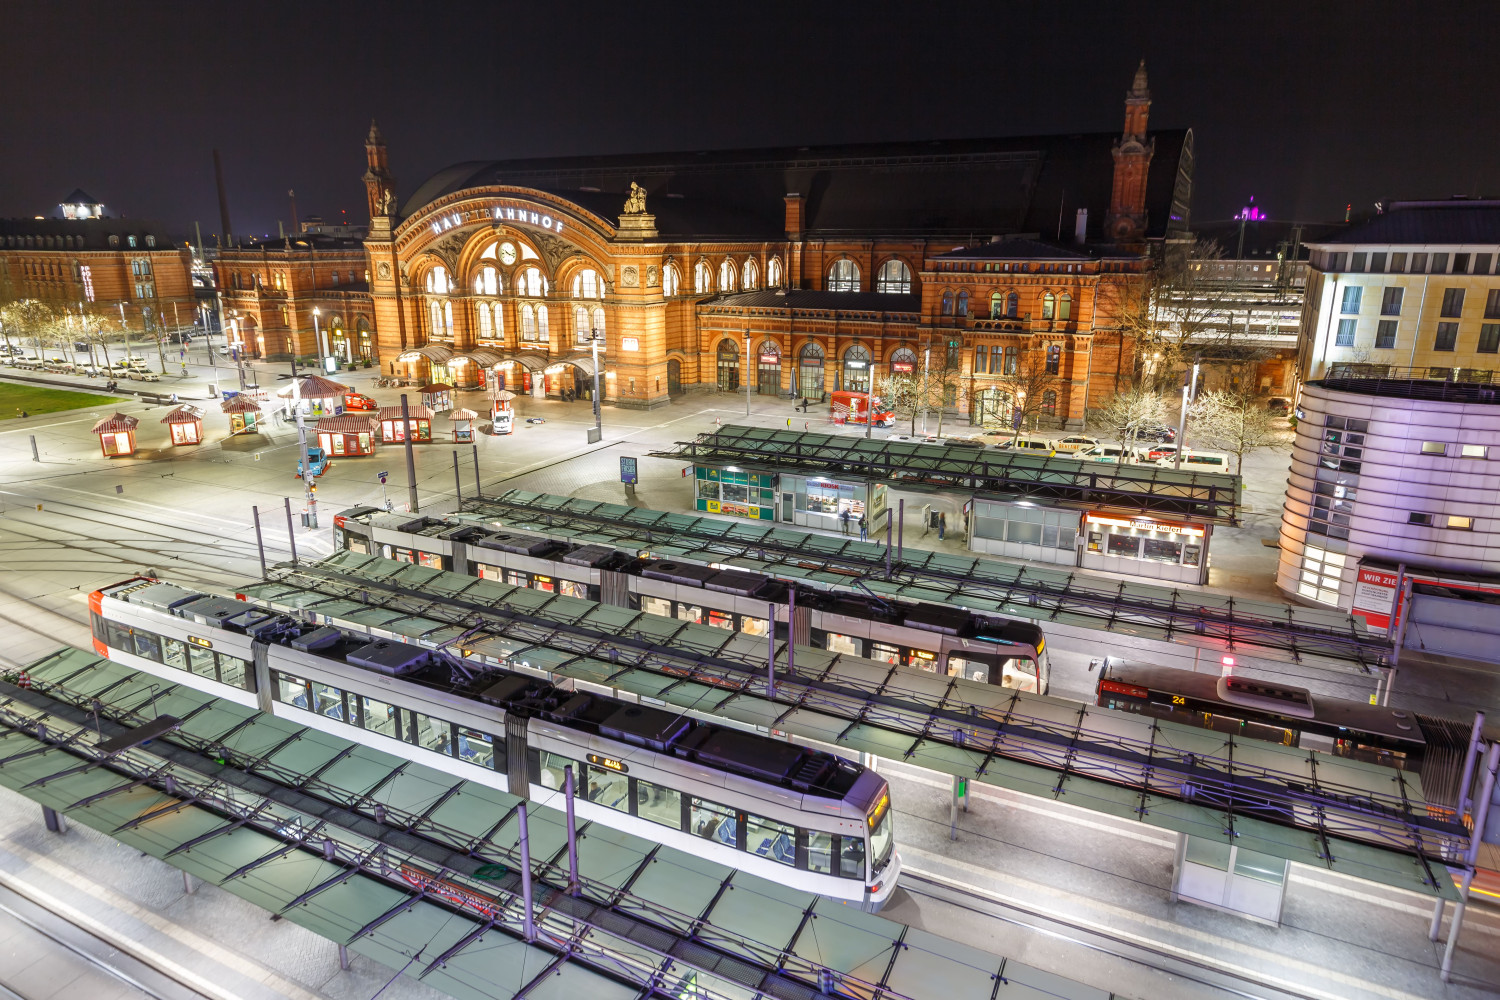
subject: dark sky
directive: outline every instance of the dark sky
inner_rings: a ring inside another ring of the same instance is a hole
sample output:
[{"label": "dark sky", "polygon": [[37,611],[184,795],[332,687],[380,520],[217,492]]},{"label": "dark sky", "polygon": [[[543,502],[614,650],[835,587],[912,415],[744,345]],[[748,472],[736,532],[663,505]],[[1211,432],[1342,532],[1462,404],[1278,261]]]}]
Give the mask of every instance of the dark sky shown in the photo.
[{"label": "dark sky", "polygon": [[1500,84],[1500,27],[1479,5],[1367,2],[1229,3],[931,3],[569,3],[361,2],[9,3],[0,40],[0,217],[54,214],[60,197],[81,186],[118,214],[157,218],[186,232],[199,219],[206,234],[218,230],[210,150],[222,151],[235,230],[273,233],[295,188],[300,212],[363,222],[362,143],[370,118],[380,120],[403,197],[431,172],[455,161],[535,155],[1113,130],[1120,128],[1123,96],[1139,57],[1148,60],[1155,127],[1193,127],[1198,144],[1194,221],[1229,218],[1252,194],[1274,219],[1328,220],[1381,199],[1499,192],[1500,134],[1493,115]]}]

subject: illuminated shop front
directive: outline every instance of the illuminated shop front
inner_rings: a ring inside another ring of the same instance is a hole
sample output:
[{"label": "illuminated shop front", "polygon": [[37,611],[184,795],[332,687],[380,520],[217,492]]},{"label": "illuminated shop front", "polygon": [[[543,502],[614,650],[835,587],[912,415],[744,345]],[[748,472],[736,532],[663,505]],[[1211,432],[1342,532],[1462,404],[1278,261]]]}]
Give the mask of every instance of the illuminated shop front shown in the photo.
[{"label": "illuminated shop front", "polygon": [[1149,578],[1196,584],[1206,583],[1208,578],[1208,546],[1212,528],[1206,524],[1179,522],[1153,518],[1103,514],[1090,512],[1084,516],[1084,544],[1080,560],[1080,566]]},{"label": "illuminated shop front", "polygon": [[720,469],[699,467],[694,470],[696,495],[695,508],[700,511],[759,520],[774,520],[776,474],[746,472],[736,469]]}]

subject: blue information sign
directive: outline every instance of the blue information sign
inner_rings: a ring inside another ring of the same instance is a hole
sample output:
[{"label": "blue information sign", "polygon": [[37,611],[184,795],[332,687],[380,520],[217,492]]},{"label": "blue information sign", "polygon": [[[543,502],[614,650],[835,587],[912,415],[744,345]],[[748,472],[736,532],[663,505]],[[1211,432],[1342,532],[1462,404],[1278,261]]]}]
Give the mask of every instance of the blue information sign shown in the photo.
[{"label": "blue information sign", "polygon": [[623,484],[635,485],[638,481],[637,468],[637,458],[622,456],[620,459],[620,477]]}]

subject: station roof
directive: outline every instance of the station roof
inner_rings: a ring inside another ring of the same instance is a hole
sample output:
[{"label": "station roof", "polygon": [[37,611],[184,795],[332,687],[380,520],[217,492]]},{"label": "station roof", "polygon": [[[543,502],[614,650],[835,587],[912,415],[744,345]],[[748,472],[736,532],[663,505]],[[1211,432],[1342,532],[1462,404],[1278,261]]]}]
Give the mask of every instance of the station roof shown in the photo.
[{"label": "station roof", "polygon": [[749,426],[730,425],[704,433],[669,450],[650,452],[652,456],[716,467],[731,465],[845,481],[883,482],[895,488],[922,491],[958,491],[1007,500],[1026,499],[1064,506],[1140,515],[1163,515],[1233,525],[1242,481],[1235,475],[1089,462],[1065,457],[1044,457],[1017,451]]},{"label": "station roof", "polygon": [[[645,998],[669,993],[721,1000],[766,996],[815,1000],[820,971],[833,974],[837,995],[900,1000],[941,993],[952,1000],[1022,1000],[1043,996],[1074,1000],[1108,1000],[1100,990],[596,824],[579,823],[580,894],[565,894],[565,823],[559,811],[532,802],[528,807],[539,934],[533,945],[521,939],[517,797],[285,719],[254,711],[77,650],[62,650],[27,667],[34,688],[24,692],[5,684],[0,709],[0,782],[76,820],[461,1000],[508,998]],[[161,713],[183,720],[174,734],[104,759],[88,707],[95,696],[103,703],[100,733],[117,736]]]},{"label": "station roof", "polygon": [[[1466,848],[1468,833],[1428,807],[1417,775],[1353,760],[1229,736],[1184,725],[801,646],[789,660],[787,643],[373,556],[344,552],[313,565],[279,566],[272,580],[240,588],[246,600],[432,648],[448,646],[503,668],[586,682],[705,717],[727,719],[1082,806],[1164,828],[1428,894],[1454,893],[1439,859]],[[768,658],[776,665],[775,691],[765,683]]]},{"label": "station roof", "polygon": [[1500,200],[1456,198],[1444,201],[1398,202],[1373,218],[1318,240],[1308,240],[1313,246],[1376,245],[1500,245]]},{"label": "station roof", "polygon": [[1257,647],[1291,654],[1295,660],[1311,657],[1361,665],[1378,662],[1391,648],[1386,638],[1371,633],[1363,622],[1343,612],[1182,590],[1145,583],[1108,581],[1059,568],[1024,565],[908,547],[892,560],[890,578],[885,573],[887,552],[883,544],[815,533],[779,524],[669,512],[512,489],[498,497],[469,498],[463,506],[474,515],[583,544],[601,543],[636,552],[759,571],[829,589],[860,590],[890,597],[1141,636],[1226,651]]}]

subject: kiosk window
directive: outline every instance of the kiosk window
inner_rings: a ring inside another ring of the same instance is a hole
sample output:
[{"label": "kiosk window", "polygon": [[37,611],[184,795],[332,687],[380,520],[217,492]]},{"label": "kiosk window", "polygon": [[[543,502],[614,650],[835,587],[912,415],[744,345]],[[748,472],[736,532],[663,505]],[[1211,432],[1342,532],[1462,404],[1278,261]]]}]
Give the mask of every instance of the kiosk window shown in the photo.
[{"label": "kiosk window", "polygon": [[1139,549],[1139,538],[1133,535],[1112,534],[1108,535],[1107,554],[1120,556],[1137,557]]},{"label": "kiosk window", "polygon": [[1143,555],[1146,559],[1176,563],[1180,562],[1183,548],[1182,543],[1174,538],[1161,539],[1147,538],[1144,541],[1144,550]]}]

